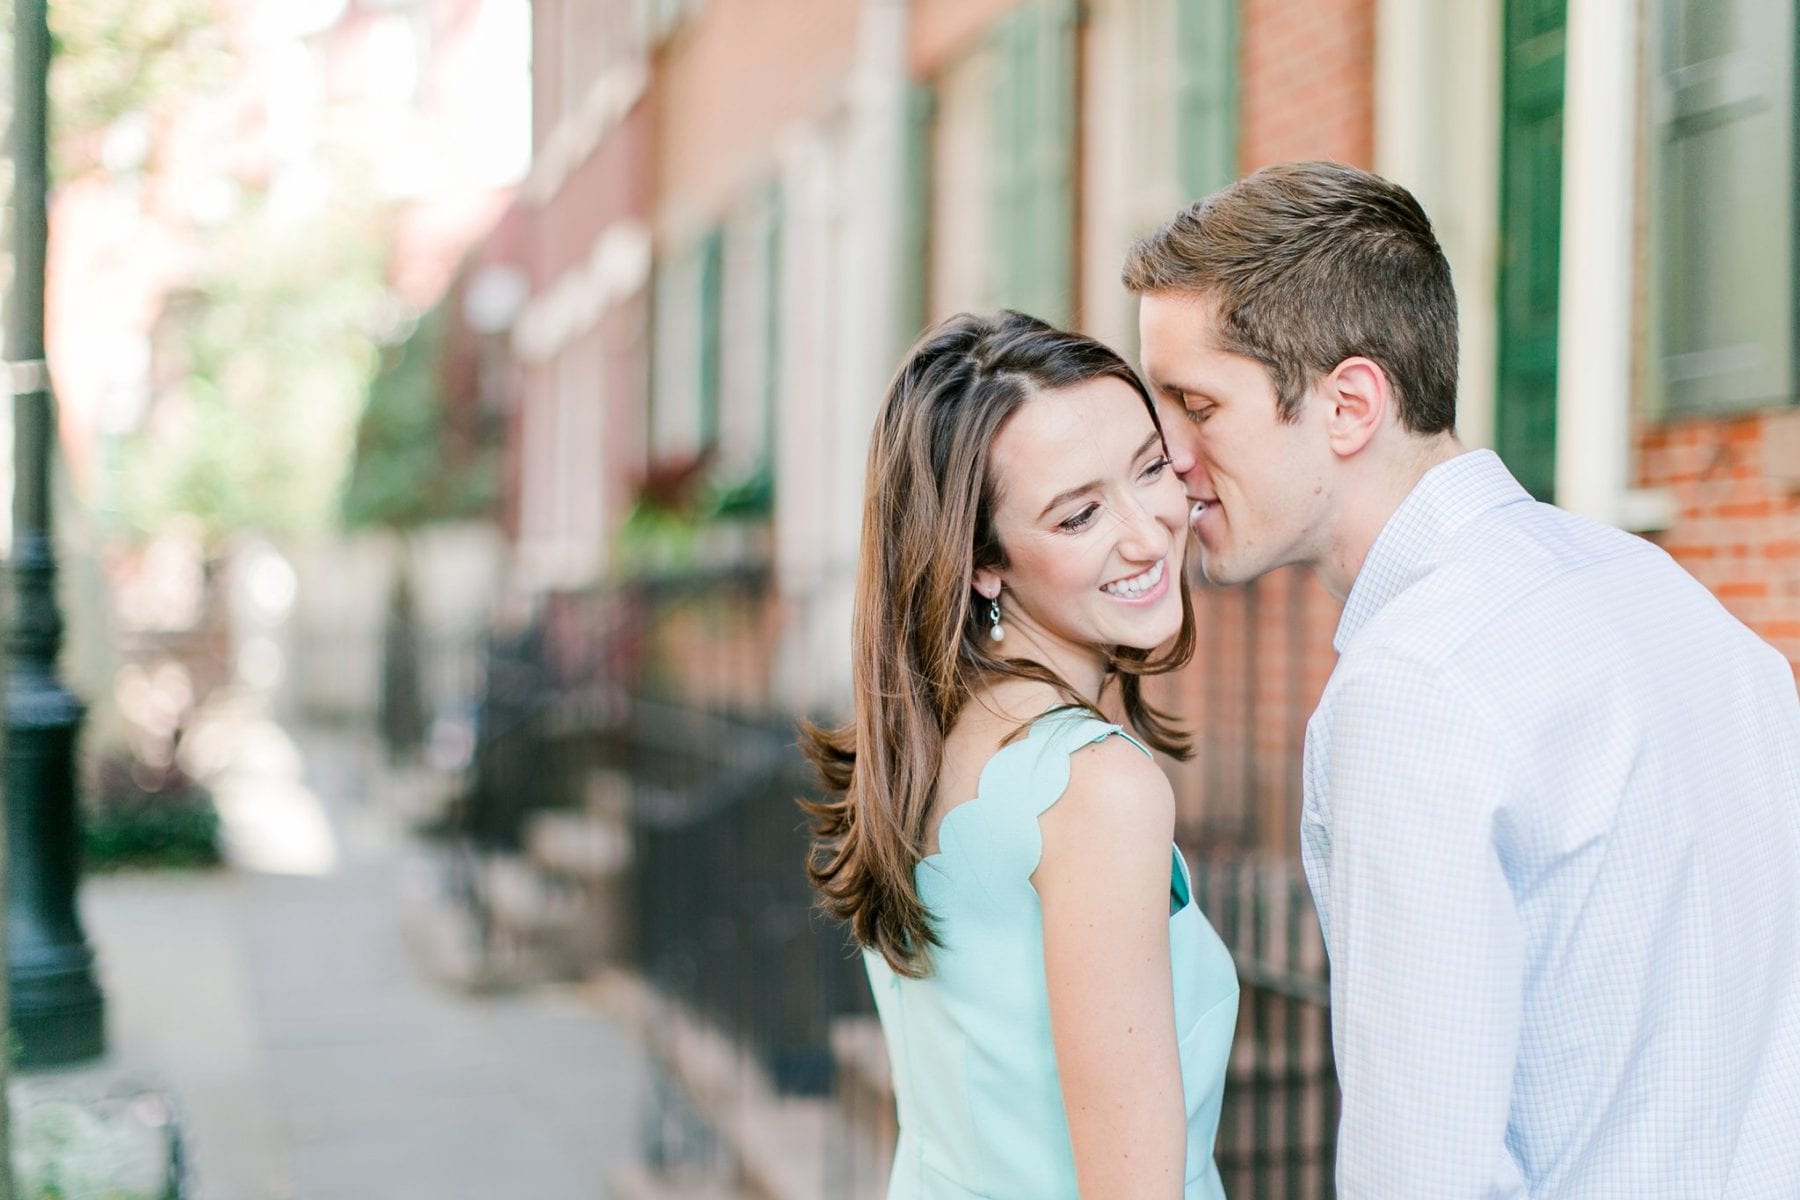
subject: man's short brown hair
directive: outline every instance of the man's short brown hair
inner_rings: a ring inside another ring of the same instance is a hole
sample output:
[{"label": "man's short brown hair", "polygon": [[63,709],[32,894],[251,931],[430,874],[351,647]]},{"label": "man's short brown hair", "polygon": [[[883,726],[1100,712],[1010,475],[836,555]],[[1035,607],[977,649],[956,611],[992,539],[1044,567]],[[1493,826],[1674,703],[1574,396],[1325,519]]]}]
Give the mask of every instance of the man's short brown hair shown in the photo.
[{"label": "man's short brown hair", "polygon": [[1421,436],[1454,430],[1458,345],[1456,302],[1448,263],[1421,206],[1406,189],[1367,172],[1333,162],[1287,162],[1264,168],[1194,204],[1132,247],[1123,270],[1123,284],[1134,293],[1196,293],[1217,304],[1219,337],[1224,349],[1256,359],[1269,370],[1277,392],[1280,419],[1296,419],[1308,384],[1351,356],[1364,356],[1382,366],[1396,392],[1402,426]]}]

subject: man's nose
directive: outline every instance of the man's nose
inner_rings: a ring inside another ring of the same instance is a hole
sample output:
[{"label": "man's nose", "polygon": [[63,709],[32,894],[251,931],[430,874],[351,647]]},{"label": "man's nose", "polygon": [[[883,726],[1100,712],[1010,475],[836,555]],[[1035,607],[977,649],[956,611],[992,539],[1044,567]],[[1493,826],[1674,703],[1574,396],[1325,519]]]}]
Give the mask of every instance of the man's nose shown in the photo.
[{"label": "man's nose", "polygon": [[1172,471],[1185,482],[1199,464],[1200,452],[1198,431],[1189,418],[1183,406],[1166,397],[1157,396],[1156,407]]},{"label": "man's nose", "polygon": [[1167,437],[1167,442],[1171,468],[1176,475],[1184,479],[1198,466],[1198,456],[1193,437],[1185,431],[1171,431]]},{"label": "man's nose", "polygon": [[1183,483],[1186,490],[1190,495],[1194,494],[1203,466],[1199,435],[1190,422],[1183,418],[1176,423],[1165,425],[1165,440],[1168,450],[1171,470]]}]

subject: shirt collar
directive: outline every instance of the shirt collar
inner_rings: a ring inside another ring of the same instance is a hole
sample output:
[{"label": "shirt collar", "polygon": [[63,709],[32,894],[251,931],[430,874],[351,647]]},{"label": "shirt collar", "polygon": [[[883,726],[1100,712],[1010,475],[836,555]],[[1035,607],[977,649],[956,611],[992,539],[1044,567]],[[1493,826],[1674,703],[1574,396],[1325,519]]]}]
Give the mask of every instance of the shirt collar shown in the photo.
[{"label": "shirt collar", "polygon": [[1531,499],[1492,450],[1465,452],[1434,467],[1423,476],[1385,524],[1368,551],[1348,597],[1333,640],[1334,649],[1341,654],[1362,627],[1392,599],[1429,569],[1436,549],[1448,535],[1479,514],[1508,503]]}]

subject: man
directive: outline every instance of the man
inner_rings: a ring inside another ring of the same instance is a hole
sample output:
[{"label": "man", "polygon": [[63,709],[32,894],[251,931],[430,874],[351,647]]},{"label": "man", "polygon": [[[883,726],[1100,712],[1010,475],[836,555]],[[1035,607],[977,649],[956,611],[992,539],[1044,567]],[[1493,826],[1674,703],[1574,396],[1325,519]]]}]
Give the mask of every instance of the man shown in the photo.
[{"label": "man", "polygon": [[1306,733],[1301,850],[1330,953],[1334,1046],[1343,1094],[1337,1186],[1345,1199],[1800,1197],[1800,705],[1791,668],[1650,542],[1532,501],[1490,451],[1467,452],[1455,436],[1456,308],[1448,267],[1424,213],[1406,190],[1348,166],[1304,162],[1264,169],[1183,212],[1131,250],[1123,280],[1139,297],[1144,372],[1161,400],[1190,496],[1202,570],[1214,584],[1238,584],[1285,565],[1310,567],[1345,605],[1334,642],[1340,658]]}]

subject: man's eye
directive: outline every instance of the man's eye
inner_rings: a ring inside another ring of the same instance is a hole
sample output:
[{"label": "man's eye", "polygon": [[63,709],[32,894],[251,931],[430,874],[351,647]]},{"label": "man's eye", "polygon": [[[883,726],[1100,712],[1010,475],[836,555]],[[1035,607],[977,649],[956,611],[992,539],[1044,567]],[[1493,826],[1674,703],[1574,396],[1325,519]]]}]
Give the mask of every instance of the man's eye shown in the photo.
[{"label": "man's eye", "polygon": [[1204,422],[1211,412],[1211,406],[1197,408],[1183,407],[1183,414],[1189,422],[1197,424]]},{"label": "man's eye", "polygon": [[1059,528],[1073,532],[1079,530],[1087,525],[1097,511],[1098,505],[1090,504],[1059,524]]}]

